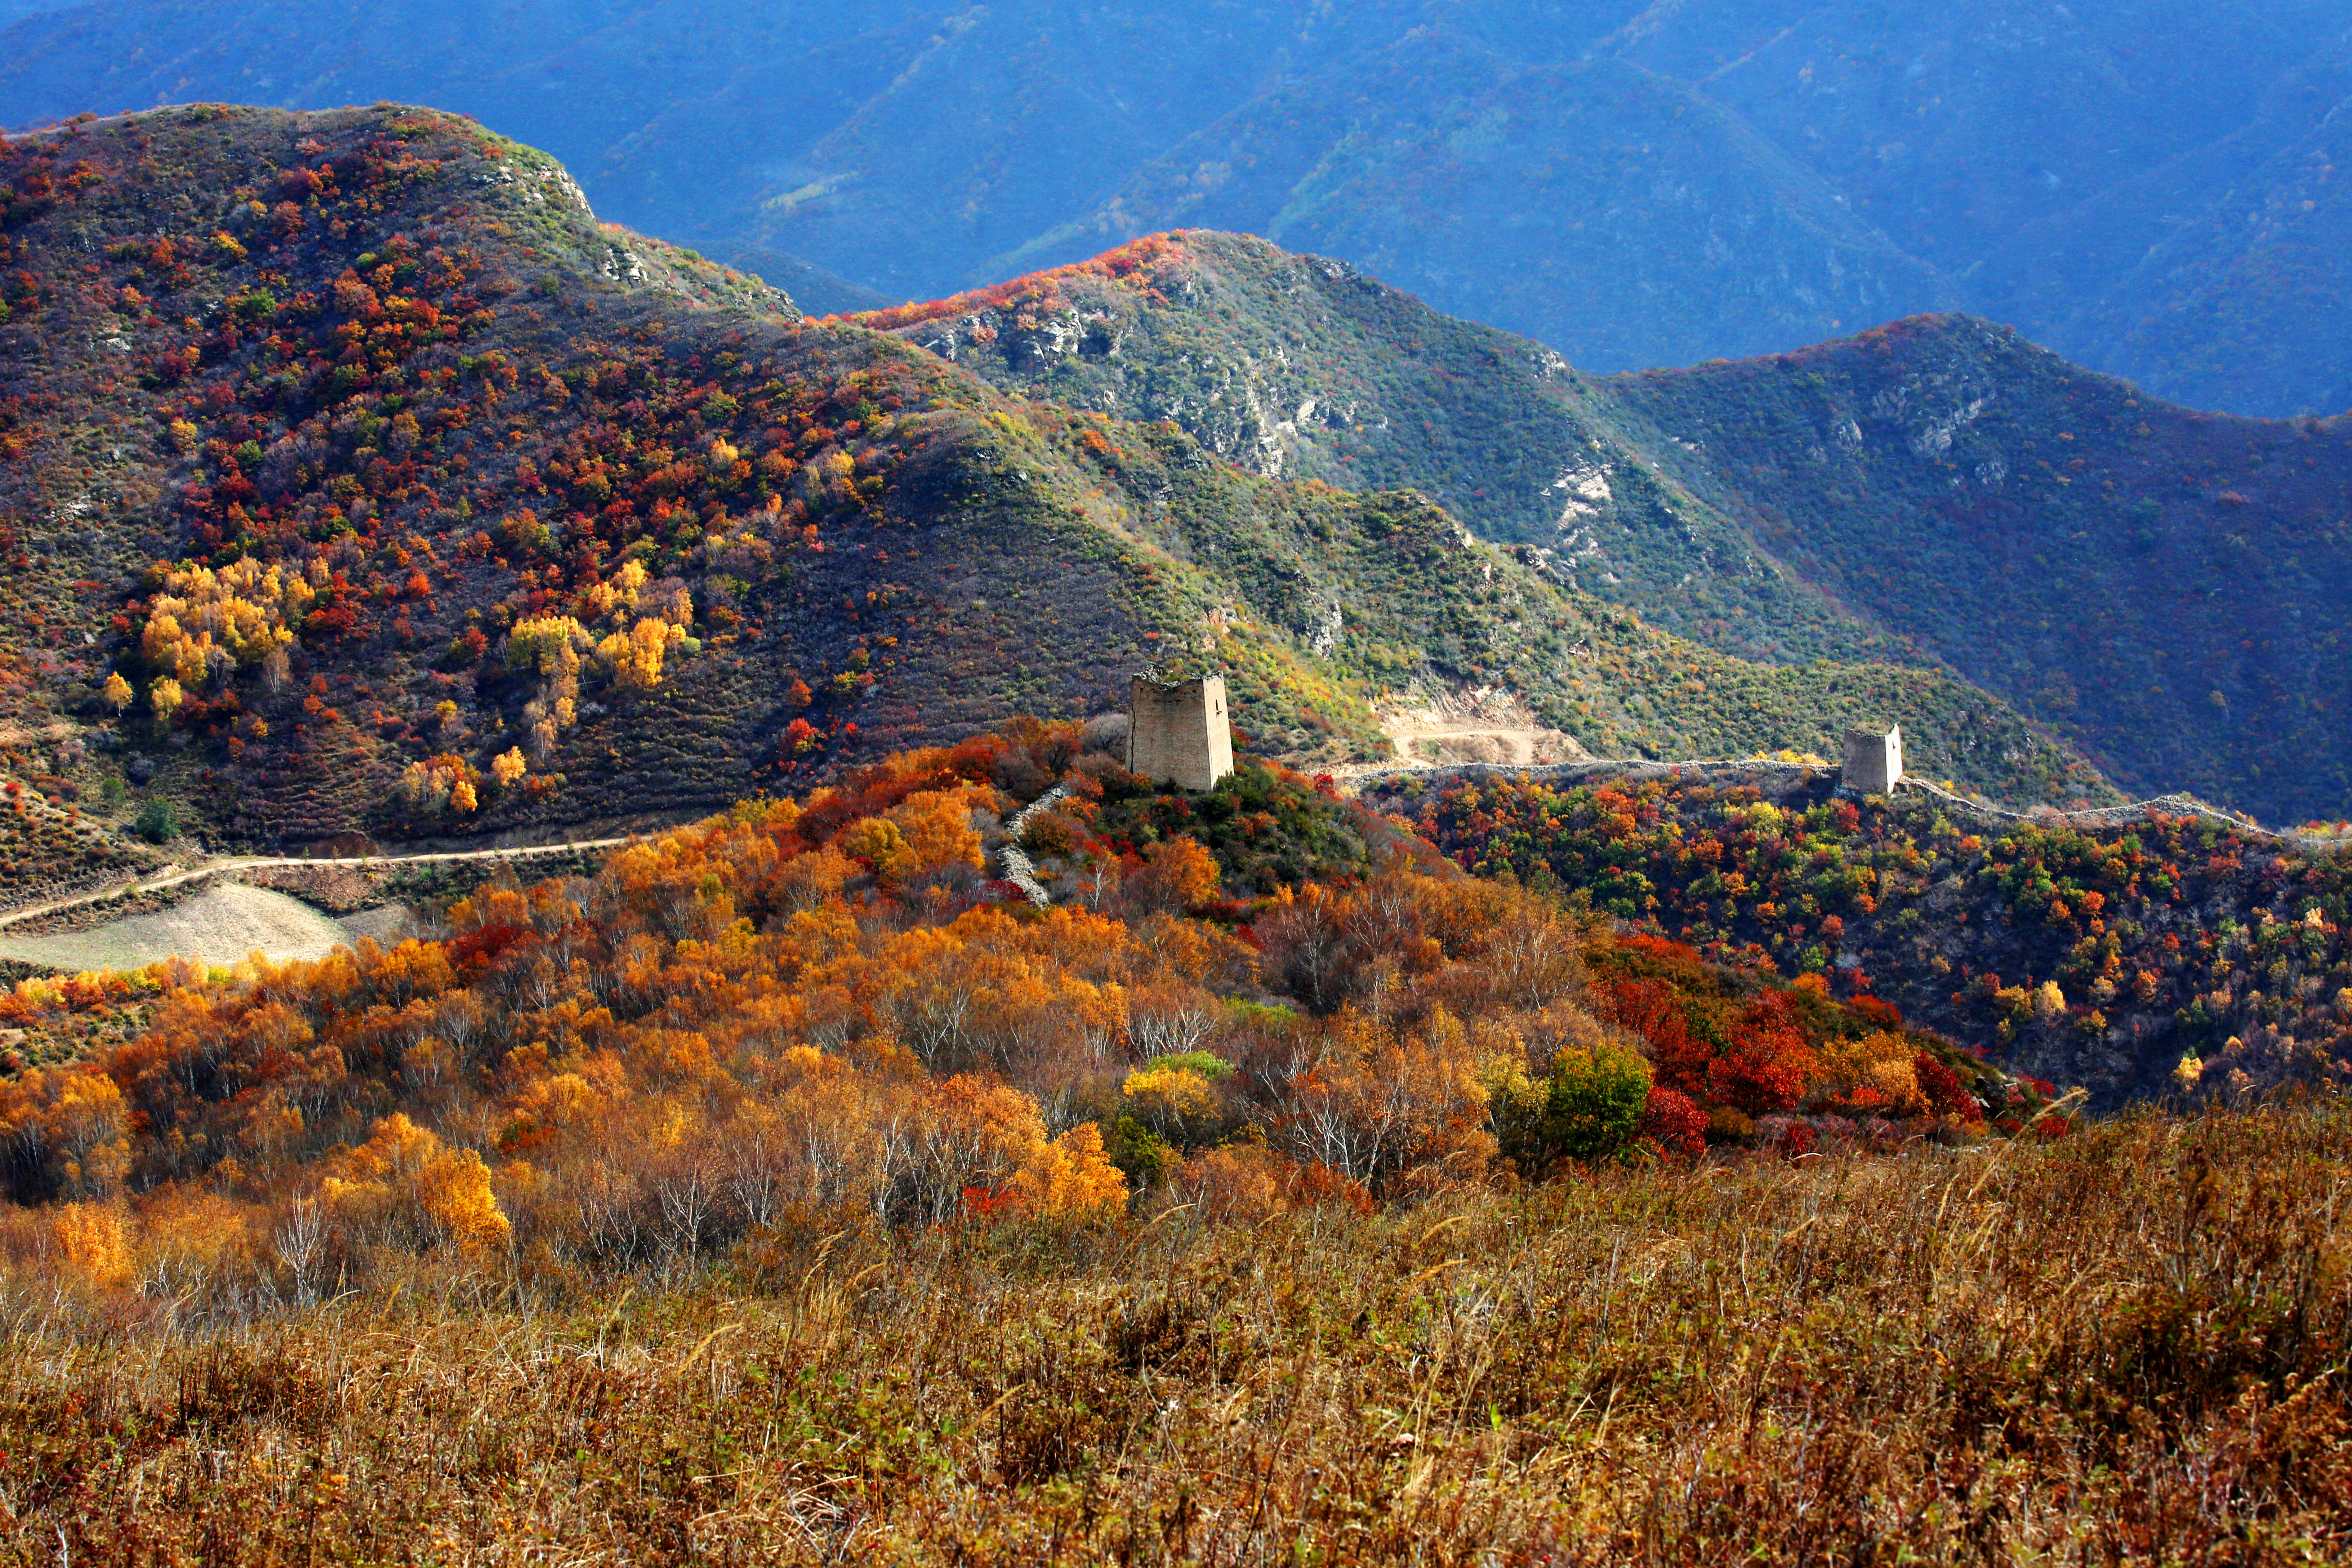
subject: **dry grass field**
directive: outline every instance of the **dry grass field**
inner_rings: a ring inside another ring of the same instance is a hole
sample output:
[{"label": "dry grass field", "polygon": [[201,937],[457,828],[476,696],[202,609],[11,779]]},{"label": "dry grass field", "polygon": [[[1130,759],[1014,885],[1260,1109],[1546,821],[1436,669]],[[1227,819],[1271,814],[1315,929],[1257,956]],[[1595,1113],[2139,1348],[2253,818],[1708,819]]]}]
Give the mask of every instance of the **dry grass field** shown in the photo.
[{"label": "dry grass field", "polygon": [[912,1234],[776,1224],[719,1260],[682,1254],[627,1281],[593,1281],[521,1259],[432,1255],[410,1277],[309,1308],[267,1302],[176,1311],[167,1280],[105,1297],[16,1276],[0,1369],[0,1550],[18,1563],[2336,1563],[2352,1555],[2352,1448],[2345,1376],[2352,1329],[2351,1114],[2337,1103],[2180,1119],[2144,1113],[2047,1143],[1579,1176],[1517,1193],[1463,1192],[1362,1215],[1346,1207],[1274,1209],[1214,1186],[1101,1223],[970,1220]]}]

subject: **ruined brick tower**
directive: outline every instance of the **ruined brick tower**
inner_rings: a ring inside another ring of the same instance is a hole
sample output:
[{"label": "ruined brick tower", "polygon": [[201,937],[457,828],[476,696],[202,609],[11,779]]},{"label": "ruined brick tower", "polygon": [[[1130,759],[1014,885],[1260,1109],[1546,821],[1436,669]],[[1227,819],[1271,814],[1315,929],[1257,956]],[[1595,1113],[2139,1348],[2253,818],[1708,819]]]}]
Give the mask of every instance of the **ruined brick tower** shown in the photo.
[{"label": "ruined brick tower", "polygon": [[1841,782],[1844,789],[1862,794],[1885,794],[1904,774],[1902,741],[1899,727],[1894,727],[1883,733],[1866,730],[1848,730],[1844,741],[1845,756]]},{"label": "ruined brick tower", "polygon": [[1234,771],[1230,724],[1224,684],[1220,675],[1166,685],[1139,675],[1132,682],[1128,768],[1132,772],[1192,790],[1205,790]]}]

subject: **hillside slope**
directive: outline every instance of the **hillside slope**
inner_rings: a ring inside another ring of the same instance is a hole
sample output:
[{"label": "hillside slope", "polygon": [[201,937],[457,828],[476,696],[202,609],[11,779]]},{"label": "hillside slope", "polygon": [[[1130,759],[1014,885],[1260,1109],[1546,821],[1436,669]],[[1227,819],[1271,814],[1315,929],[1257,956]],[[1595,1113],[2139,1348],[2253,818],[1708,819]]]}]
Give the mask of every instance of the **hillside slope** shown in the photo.
[{"label": "hillside slope", "polygon": [[1931,673],[1858,664],[1774,671],[1672,640],[1469,535],[1426,501],[1243,474],[1181,435],[995,392],[969,371],[856,325],[803,322],[784,295],[672,247],[597,223],[562,166],[457,118],[388,106],[318,116],[199,107],[68,127],[5,148],[8,323],[0,327],[0,512],[12,591],[0,612],[0,714],[35,730],[60,722],[91,727],[89,769],[180,797],[239,840],[299,844],[358,827],[390,839],[583,822],[712,805],[851,756],[965,735],[1013,711],[1085,714],[1118,705],[1132,671],[1208,660],[1233,672],[1239,720],[1263,748],[1306,763],[1383,751],[1371,707],[1385,694],[1504,687],[1595,749],[1655,754],[1827,747],[1848,719],[1902,719],[1938,772],[2019,799],[2097,792],[2097,780],[1968,688]]},{"label": "hillside slope", "polygon": [[1255,236],[1192,230],[1146,239],[1095,259],[951,298],[854,317],[1012,390],[1129,420],[1173,422],[1225,460],[1270,477],[1295,476],[1348,488],[1412,488],[1438,502],[1488,540],[1541,549],[1549,570],[1577,590],[1638,611],[1654,624],[1744,657],[1782,662],[1903,654],[1898,641],[1857,624],[1757,550],[1733,520],[1656,470],[1611,428],[1607,395],[1550,349],[1496,329],[1447,316],[1344,263],[1292,253]]},{"label": "hillside slope", "polygon": [[1609,915],[1724,958],[1769,964],[1872,994],[2021,1071],[2088,1089],[2097,1108],[2194,1092],[2230,1094],[2300,1083],[2319,1090],[2352,1084],[2352,862],[2342,839],[2285,842],[2211,820],[2147,811],[2139,820],[2075,827],[2055,821],[1990,823],[1916,792],[1858,802],[1836,798],[1834,774],[1790,770],[1580,777],[1572,767],[1541,777],[1432,777],[1388,781],[1366,798],[1413,825],[1467,869],[1580,892]]},{"label": "hillside slope", "polygon": [[[0,331],[0,515],[12,542],[5,703],[25,721],[103,723],[93,765],[188,798],[238,837],[300,842],[361,825],[393,836],[616,816],[726,799],[780,769],[984,724],[1018,698],[1048,707],[1101,707],[1181,605],[1138,573],[1133,553],[1056,505],[1034,430],[1001,413],[975,382],[856,329],[801,329],[785,297],[657,243],[597,225],[561,166],[451,117],[390,108],[317,116],[207,110],[164,111],[16,142],[5,154],[11,320]],[[1022,606],[1024,567],[1054,583],[1059,613]]]},{"label": "hillside slope", "polygon": [[2352,765],[2340,742],[2352,701],[2352,604],[2343,588],[2352,578],[2352,430],[2340,422],[2262,422],[2179,409],[2067,363],[2009,330],[1968,318],[1921,318],[1788,356],[1612,379],[1627,435],[1685,484],[1744,521],[1756,539],[1803,577],[2074,740],[2135,794],[2185,788],[2280,822],[2340,817],[2352,808]]},{"label": "hillside slope", "polygon": [[[1485,545],[1454,518],[1414,492],[1341,493],[1313,480],[1278,486],[1206,458],[1184,433],[1163,426],[1120,426],[1102,418],[1068,420],[1076,452],[1099,446],[1108,489],[1079,502],[1111,530],[1149,539],[1176,563],[1198,570],[1192,635],[1162,643],[1162,669],[1223,668],[1235,683],[1241,719],[1257,744],[1293,758],[1335,754],[1325,732],[1352,697],[1393,706],[1513,699],[1595,755],[1658,758],[1752,756],[1790,747],[1825,754],[1838,749],[1845,728],[1895,722],[1916,738],[1916,767],[2012,800],[2116,799],[2109,786],[2066,747],[2049,743],[1996,699],[1940,670],[1880,662],[1778,664],[1744,660],[1653,629],[1635,615],[1563,584],[1532,548]],[[1321,707],[1283,712],[1283,671],[1302,653],[1335,678]],[[1041,423],[1066,417],[1053,405],[1033,405]]]},{"label": "hillside slope", "polygon": [[2333,422],[2270,423],[2179,410],[1969,317],[1924,317],[1791,354],[1610,378],[1587,378],[1527,339],[1446,317],[1346,266],[1247,238],[1192,229],[954,298],[857,317],[1008,387],[1133,417],[1171,419],[1239,464],[1347,485],[1409,486],[1440,500],[1487,538],[1531,548],[1554,576],[1658,625],[1748,659],[1887,659],[1957,673],[2080,747],[2135,794],[2187,789],[2282,822],[2352,810],[2352,767],[2330,741],[2352,687],[2338,650],[2352,629],[2352,540],[2343,502],[2352,480],[2352,432]]}]

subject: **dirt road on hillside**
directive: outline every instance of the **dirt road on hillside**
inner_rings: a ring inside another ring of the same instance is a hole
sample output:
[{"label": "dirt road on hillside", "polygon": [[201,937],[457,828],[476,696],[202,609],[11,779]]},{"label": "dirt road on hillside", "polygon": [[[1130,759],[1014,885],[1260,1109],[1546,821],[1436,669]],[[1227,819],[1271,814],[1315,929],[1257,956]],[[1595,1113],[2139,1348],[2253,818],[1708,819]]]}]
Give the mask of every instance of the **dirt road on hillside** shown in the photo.
[{"label": "dirt road on hillside", "polygon": [[356,867],[380,871],[410,864],[520,859],[621,847],[644,835],[627,835],[556,844],[413,854],[326,858],[278,857],[226,857],[206,862],[193,868],[169,867],[163,874],[135,878],[68,897],[27,905],[0,913],[0,928],[79,907],[173,888],[198,879],[268,867]]}]

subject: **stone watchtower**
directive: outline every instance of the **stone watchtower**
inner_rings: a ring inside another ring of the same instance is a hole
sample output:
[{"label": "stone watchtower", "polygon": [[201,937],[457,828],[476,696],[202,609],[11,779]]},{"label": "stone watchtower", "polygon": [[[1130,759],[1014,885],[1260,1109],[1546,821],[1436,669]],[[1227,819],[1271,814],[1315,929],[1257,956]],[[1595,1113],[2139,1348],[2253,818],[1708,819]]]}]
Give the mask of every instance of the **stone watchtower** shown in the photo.
[{"label": "stone watchtower", "polygon": [[1132,682],[1128,766],[1132,772],[1192,790],[1205,791],[1234,771],[1230,722],[1223,677],[1211,676],[1169,685],[1138,675]]},{"label": "stone watchtower", "polygon": [[1885,794],[1905,776],[1900,727],[1894,727],[1883,733],[1867,730],[1849,730],[1844,737],[1844,763],[1841,781],[1844,789],[1860,794]]}]

